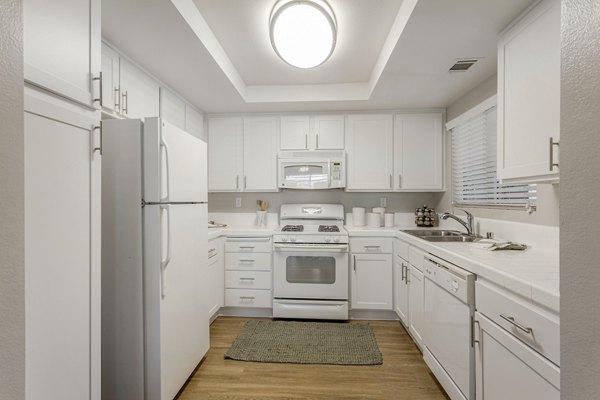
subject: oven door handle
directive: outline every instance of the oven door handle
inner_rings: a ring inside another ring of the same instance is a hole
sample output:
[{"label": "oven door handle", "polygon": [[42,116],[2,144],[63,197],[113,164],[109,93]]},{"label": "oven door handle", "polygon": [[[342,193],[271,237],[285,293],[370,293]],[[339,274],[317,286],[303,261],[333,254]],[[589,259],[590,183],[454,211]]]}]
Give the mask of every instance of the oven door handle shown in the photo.
[{"label": "oven door handle", "polygon": [[348,252],[348,245],[337,245],[315,246],[289,245],[282,244],[273,244],[276,251],[302,252]]}]

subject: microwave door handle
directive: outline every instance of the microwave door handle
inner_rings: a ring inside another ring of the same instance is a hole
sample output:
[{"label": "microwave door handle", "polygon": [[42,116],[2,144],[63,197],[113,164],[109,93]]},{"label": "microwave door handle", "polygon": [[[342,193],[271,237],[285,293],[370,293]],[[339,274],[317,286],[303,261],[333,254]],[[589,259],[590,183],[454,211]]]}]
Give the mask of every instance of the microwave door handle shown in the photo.
[{"label": "microwave door handle", "polygon": [[332,173],[331,164],[331,160],[328,160],[328,187],[331,188],[332,184]]}]

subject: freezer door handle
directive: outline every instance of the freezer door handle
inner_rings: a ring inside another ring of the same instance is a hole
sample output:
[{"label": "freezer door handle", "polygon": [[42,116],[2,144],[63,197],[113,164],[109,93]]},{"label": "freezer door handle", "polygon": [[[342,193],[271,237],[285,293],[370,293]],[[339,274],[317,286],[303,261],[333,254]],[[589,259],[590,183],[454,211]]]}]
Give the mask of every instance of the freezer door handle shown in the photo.
[{"label": "freezer door handle", "polygon": [[[166,296],[165,271],[167,267],[171,260],[171,228],[170,205],[166,204],[160,204],[161,215],[160,213],[161,221],[161,255],[160,270],[161,292],[161,298],[165,298]],[[166,214],[167,218],[167,225],[166,229],[167,237],[167,244],[166,255],[163,259],[162,255],[162,251],[163,233],[165,230],[162,225],[163,218],[162,217],[163,209]]]},{"label": "freezer door handle", "polygon": [[[165,159],[166,175],[166,195],[163,197],[161,197],[161,202],[169,202],[170,191],[169,172],[169,151],[167,143],[163,140],[162,135],[161,134],[160,144],[160,148],[162,149],[164,148]],[[162,163],[161,165],[161,169],[160,173],[162,174]],[[162,179],[161,181],[161,192],[162,190]]]}]

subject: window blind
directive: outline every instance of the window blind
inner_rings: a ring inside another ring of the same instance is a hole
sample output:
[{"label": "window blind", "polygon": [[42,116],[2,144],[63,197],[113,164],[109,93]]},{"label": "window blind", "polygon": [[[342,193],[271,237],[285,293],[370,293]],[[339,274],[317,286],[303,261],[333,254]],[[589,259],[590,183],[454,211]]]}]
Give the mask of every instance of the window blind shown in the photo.
[{"label": "window blind", "polygon": [[497,138],[497,118],[496,105],[452,129],[451,133],[452,141],[452,174],[453,202],[458,205],[503,206],[534,206],[536,201],[536,185],[518,184],[499,184],[497,177],[497,161],[496,156]]}]

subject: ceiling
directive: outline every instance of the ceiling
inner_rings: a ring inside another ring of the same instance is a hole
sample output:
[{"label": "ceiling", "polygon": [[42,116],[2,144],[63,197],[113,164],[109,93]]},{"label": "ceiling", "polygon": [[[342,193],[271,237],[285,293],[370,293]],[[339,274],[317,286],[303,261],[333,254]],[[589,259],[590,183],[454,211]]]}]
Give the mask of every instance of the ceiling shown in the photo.
[{"label": "ceiling", "polygon": [[[102,21],[103,37],[199,108],[207,112],[254,112],[445,108],[496,72],[496,37],[532,0],[329,0],[338,21],[339,33],[337,46],[331,58],[321,66],[308,70],[297,69],[282,62],[271,49],[268,34],[268,18],[274,0],[102,0]],[[479,58],[478,62],[466,72],[449,73],[448,69],[461,58]]]}]

